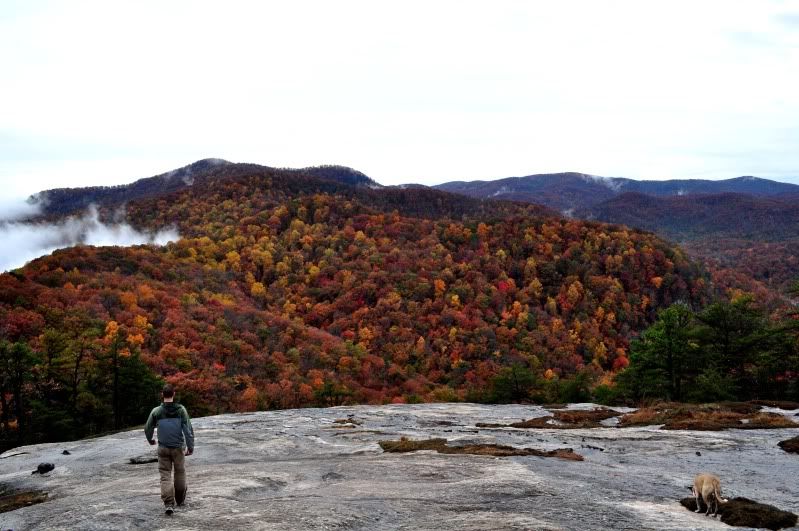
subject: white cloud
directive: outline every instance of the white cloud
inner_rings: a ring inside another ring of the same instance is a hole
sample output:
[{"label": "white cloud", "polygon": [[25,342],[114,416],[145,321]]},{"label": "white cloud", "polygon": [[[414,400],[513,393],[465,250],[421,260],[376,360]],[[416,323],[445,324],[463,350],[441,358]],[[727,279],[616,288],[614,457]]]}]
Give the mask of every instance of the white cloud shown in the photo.
[{"label": "white cloud", "polygon": [[119,3],[100,1],[54,3],[4,2],[0,7],[0,117],[0,182],[32,192],[45,187],[113,183],[158,173],[209,156],[281,167],[336,163],[353,166],[385,184],[484,178],[568,170],[636,178],[727,177],[750,174],[772,177],[798,176],[799,38],[788,3],[776,2],[671,1],[668,6],[632,0],[548,2],[443,0],[435,2],[409,1],[399,4],[361,0],[338,2],[301,0],[296,2],[225,3],[194,1]]},{"label": "white cloud", "polygon": [[82,216],[70,217],[58,224],[46,223],[0,222],[0,272],[17,268],[38,257],[50,254],[55,250],[81,244],[99,246],[126,246],[142,244],[164,245],[170,241],[176,241],[180,238],[176,229],[167,229],[150,234],[142,233],[125,223],[107,225],[100,221],[97,210],[92,207]]},{"label": "white cloud", "polygon": [[581,174],[582,179],[588,182],[594,182],[603,185],[608,188],[617,193],[621,188],[623,182],[618,181],[610,177],[599,176],[587,174]]}]

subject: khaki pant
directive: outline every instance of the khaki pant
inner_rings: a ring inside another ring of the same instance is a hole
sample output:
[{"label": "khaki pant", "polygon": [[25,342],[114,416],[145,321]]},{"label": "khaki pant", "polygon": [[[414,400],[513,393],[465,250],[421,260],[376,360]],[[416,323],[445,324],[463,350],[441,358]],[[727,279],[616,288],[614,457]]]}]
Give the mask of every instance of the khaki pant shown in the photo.
[{"label": "khaki pant", "polygon": [[[158,461],[160,477],[161,497],[166,506],[175,505],[182,505],[185,499],[187,489],[186,485],[185,468],[184,464],[185,460],[182,448],[170,448],[158,446]],[[173,484],[172,471],[174,465],[174,482]]]}]

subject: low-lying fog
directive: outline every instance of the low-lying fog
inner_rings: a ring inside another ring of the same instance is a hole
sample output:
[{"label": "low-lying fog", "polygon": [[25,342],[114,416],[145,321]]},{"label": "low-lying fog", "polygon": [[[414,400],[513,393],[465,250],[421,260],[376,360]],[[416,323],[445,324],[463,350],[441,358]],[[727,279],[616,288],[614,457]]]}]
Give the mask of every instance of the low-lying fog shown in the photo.
[{"label": "low-lying fog", "polygon": [[60,223],[32,223],[25,220],[39,213],[37,205],[23,201],[6,201],[0,204],[0,273],[23,266],[35,258],[49,254],[55,250],[81,244],[99,246],[126,246],[142,244],[154,244],[161,245],[180,239],[176,229],[167,229],[152,233],[139,232],[130,225],[123,222],[108,224],[101,222],[96,208],[90,207],[83,215],[70,217]]}]

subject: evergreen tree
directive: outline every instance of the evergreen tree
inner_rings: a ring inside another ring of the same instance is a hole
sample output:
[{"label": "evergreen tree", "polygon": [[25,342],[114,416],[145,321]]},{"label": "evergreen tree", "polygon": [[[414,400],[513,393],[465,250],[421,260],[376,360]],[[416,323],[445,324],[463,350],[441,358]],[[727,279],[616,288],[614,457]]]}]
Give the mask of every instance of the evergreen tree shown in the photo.
[{"label": "evergreen tree", "polygon": [[775,332],[768,324],[764,311],[756,306],[751,296],[743,296],[728,302],[715,302],[696,315],[700,325],[696,331],[698,341],[702,345],[703,355],[708,359],[710,367],[723,375],[729,376],[729,382],[735,387],[729,391],[742,399],[753,398],[757,385],[756,373],[759,359],[772,350],[777,340]]},{"label": "evergreen tree", "polygon": [[620,377],[620,385],[636,400],[652,397],[665,398],[678,401],[683,399],[684,383],[706,363],[691,336],[694,324],[694,315],[688,306],[682,303],[677,303],[659,313],[657,321],[643,333],[640,339],[632,343],[630,359],[631,365]]},{"label": "evergreen tree", "polygon": [[[0,340],[0,396],[2,396],[2,426],[4,430],[9,430],[10,424],[10,413],[13,413],[16,420],[16,439],[20,444],[27,434],[29,413],[28,408],[29,385],[34,379],[33,367],[40,361],[37,355],[26,342],[17,342],[11,343],[5,340]],[[11,404],[7,400],[6,395],[11,396]]]},{"label": "evergreen tree", "polygon": [[532,370],[519,364],[515,364],[502,370],[492,379],[492,390],[491,395],[492,401],[500,403],[507,403],[528,400],[537,380]]}]

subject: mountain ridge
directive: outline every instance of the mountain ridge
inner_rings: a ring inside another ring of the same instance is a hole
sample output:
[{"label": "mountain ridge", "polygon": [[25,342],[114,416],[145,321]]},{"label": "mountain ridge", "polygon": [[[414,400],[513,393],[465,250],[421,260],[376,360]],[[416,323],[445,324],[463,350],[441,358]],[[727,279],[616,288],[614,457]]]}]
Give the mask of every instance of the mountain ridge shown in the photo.
[{"label": "mountain ridge", "polygon": [[547,173],[487,180],[451,181],[437,185],[407,184],[385,186],[363,173],[350,167],[332,164],[300,168],[281,168],[249,163],[235,163],[216,158],[206,158],[155,176],[138,179],[131,183],[119,185],[47,189],[32,195],[29,200],[40,203],[46,215],[61,215],[85,208],[94,203],[120,203],[138,198],[167,193],[193,185],[194,181],[210,177],[230,166],[244,166],[251,169],[278,170],[297,175],[307,175],[336,182],[375,189],[392,189],[429,188],[484,199],[498,199],[535,203],[570,214],[577,210],[606,201],[617,195],[628,192],[635,192],[658,196],[671,196],[720,193],[745,193],[757,196],[789,195],[799,197],[799,185],[752,176],[744,176],[719,180],[695,179],[641,180],[618,177],[607,177],[578,172]]},{"label": "mountain ridge", "polygon": [[40,205],[44,216],[55,217],[73,213],[84,209],[93,204],[100,206],[125,203],[133,200],[159,196],[187,188],[195,184],[214,177],[233,167],[255,171],[259,169],[280,171],[296,175],[305,175],[349,185],[372,188],[383,188],[381,185],[361,172],[345,166],[335,165],[326,165],[302,168],[276,168],[248,163],[234,163],[220,158],[206,158],[167,172],[150,177],[141,178],[127,184],[68,188],[59,188],[44,190],[30,196],[29,202]]},{"label": "mountain ridge", "polygon": [[721,193],[745,193],[757,196],[773,196],[787,194],[799,194],[799,185],[750,176],[744,176],[720,180],[690,179],[673,179],[660,181],[598,176],[579,172],[562,172],[503,178],[494,180],[453,181],[433,186],[434,188],[477,197],[492,197],[534,202],[563,211],[582,209],[602,202],[622,193],[635,192],[656,196],[672,196]]}]

